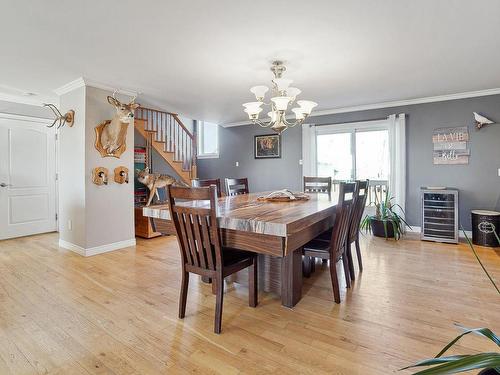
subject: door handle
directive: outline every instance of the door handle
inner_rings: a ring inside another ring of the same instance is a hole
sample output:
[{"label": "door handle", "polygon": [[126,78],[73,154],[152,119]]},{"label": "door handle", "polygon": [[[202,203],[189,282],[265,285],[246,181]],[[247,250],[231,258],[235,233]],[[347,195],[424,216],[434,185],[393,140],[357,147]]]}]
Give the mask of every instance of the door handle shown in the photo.
[{"label": "door handle", "polygon": [[0,183],[0,187],[7,187],[12,186],[12,185],[5,183]]}]

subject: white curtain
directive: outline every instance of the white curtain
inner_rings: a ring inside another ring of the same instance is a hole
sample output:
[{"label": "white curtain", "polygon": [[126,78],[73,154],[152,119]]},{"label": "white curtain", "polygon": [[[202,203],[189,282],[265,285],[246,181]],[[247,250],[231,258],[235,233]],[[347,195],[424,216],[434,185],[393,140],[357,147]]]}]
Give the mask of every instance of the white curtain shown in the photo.
[{"label": "white curtain", "polygon": [[[316,176],[316,141],[315,124],[304,124],[302,127],[302,176]],[[300,186],[302,186],[302,182],[301,180]]]},{"label": "white curtain", "polygon": [[390,158],[390,185],[389,187],[391,196],[394,196],[394,202],[400,205],[405,211],[406,179],[406,156],[405,115],[406,114],[402,113],[397,115],[393,114],[388,117],[389,123],[389,137],[391,157]]}]

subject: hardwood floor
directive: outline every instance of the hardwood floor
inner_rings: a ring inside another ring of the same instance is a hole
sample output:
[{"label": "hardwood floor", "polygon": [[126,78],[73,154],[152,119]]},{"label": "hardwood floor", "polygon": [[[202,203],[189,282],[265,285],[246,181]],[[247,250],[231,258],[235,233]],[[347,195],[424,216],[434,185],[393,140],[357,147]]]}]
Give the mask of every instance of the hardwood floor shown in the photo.
[{"label": "hardwood floor", "polygon": [[[347,292],[342,283],[342,304],[334,304],[328,270],[318,265],[313,277],[304,280],[303,299],[292,309],[283,308],[277,295],[261,293],[257,309],[248,307],[248,291],[238,284],[227,284],[221,335],[212,334],[215,302],[210,286],[203,284],[194,276],[190,282],[185,320],[177,320],[180,279],[179,255],[175,236],[138,241],[137,247],[86,258],[58,248],[56,233],[0,242],[0,374],[173,374],[190,372],[204,374],[270,373],[341,374],[387,374],[417,360],[433,356],[458,333],[454,322],[470,327],[488,326],[500,334],[500,299],[466,246],[445,245],[409,240],[397,242],[362,236],[364,272],[357,277],[351,290]],[[478,248],[479,255],[494,278],[500,282],[500,252],[487,248]],[[494,345],[477,337],[468,337],[453,351],[496,350]]]}]

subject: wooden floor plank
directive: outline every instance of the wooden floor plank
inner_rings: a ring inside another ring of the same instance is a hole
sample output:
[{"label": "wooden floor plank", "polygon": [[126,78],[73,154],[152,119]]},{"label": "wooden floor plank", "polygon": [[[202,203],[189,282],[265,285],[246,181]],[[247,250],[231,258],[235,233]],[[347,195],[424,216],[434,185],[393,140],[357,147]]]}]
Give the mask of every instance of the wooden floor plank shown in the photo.
[{"label": "wooden floor plank", "polygon": [[[304,280],[303,299],[292,309],[282,308],[279,296],[269,293],[259,293],[260,305],[254,309],[247,306],[247,288],[234,283],[226,283],[222,335],[213,335],[214,299],[210,286],[200,282],[199,277],[192,277],[189,287],[186,319],[177,319],[180,273],[179,253],[174,236],[139,241],[136,247],[86,258],[59,248],[55,233],[0,242],[0,374],[156,374],[160,373],[247,374],[283,373],[326,374],[386,374],[417,360],[435,355],[458,331],[454,323],[472,327],[487,326],[500,332],[500,299],[467,247],[409,240],[397,242],[368,237],[362,239],[364,273],[358,275],[351,289],[347,290],[341,277],[341,305],[334,304],[327,266],[319,264],[312,278]],[[478,248],[479,255],[492,275],[500,281],[500,252],[487,248]],[[494,349],[485,341],[477,337],[467,337],[451,353]]]}]

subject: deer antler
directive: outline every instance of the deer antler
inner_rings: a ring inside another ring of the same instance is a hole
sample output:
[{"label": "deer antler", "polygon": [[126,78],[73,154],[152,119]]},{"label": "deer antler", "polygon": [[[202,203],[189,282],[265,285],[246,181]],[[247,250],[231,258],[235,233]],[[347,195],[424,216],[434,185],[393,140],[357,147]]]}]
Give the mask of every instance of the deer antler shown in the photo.
[{"label": "deer antler", "polygon": [[73,126],[74,116],[74,112],[75,111],[71,110],[67,112],[63,115],[57,108],[54,104],[46,103],[44,103],[44,107],[48,107],[54,114],[56,118],[55,119],[52,124],[47,126],[47,127],[51,128],[58,122],[60,123],[59,124],[56,129],[63,127],[67,122],[69,126]]}]

